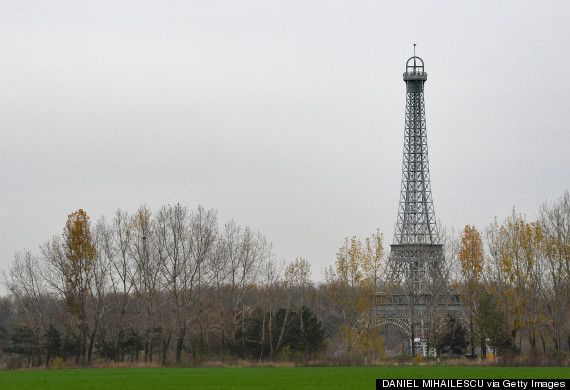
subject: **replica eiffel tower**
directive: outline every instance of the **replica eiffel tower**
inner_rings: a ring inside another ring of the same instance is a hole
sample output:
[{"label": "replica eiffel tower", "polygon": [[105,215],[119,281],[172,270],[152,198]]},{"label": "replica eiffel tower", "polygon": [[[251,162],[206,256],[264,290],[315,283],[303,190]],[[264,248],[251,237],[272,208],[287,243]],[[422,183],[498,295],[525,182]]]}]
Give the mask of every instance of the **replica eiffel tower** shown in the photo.
[{"label": "replica eiffel tower", "polygon": [[389,256],[391,275],[386,291],[379,293],[373,317],[376,324],[389,323],[397,325],[404,335],[404,348],[411,356],[429,354],[427,343],[430,327],[436,326],[434,319],[447,318],[448,311],[461,311],[461,301],[458,295],[450,292],[445,283],[446,279],[442,274],[443,249],[437,229],[431,190],[429,168],[424,98],[424,85],[427,79],[423,60],[415,55],[415,43],[413,56],[407,60],[403,79],[406,85],[406,100],[405,129],[401,191],[394,239]]}]

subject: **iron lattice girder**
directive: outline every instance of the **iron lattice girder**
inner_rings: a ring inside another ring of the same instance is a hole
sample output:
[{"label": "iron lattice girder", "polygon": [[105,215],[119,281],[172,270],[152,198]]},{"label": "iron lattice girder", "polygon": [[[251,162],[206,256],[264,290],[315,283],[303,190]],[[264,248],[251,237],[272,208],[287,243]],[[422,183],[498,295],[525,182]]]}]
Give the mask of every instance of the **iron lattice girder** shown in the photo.
[{"label": "iron lattice girder", "polygon": [[393,262],[440,262],[443,256],[443,244],[393,244],[391,247],[390,260]]},{"label": "iron lattice girder", "polygon": [[449,293],[437,294],[426,294],[417,295],[399,294],[378,294],[378,299],[382,301],[381,305],[376,306],[375,314],[383,318],[407,318],[411,317],[412,313],[422,313],[430,310],[435,311],[461,311],[461,297],[457,294]]},{"label": "iron lattice girder", "polygon": [[430,285],[437,277],[437,272],[443,259],[443,244],[401,244],[399,245],[391,245],[391,251],[389,260],[392,271],[392,283],[397,286],[404,289],[410,294],[421,294],[430,290]]}]

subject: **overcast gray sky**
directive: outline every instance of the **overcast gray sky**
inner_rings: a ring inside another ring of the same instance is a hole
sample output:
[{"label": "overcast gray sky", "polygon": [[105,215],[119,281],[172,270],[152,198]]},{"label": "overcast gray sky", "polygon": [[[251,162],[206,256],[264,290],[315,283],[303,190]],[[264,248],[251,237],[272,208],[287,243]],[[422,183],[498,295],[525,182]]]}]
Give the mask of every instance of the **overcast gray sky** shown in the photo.
[{"label": "overcast gray sky", "polygon": [[400,188],[405,104],[404,66],[415,42],[429,74],[425,92],[430,166],[436,216],[449,228],[473,224],[482,229],[496,216],[502,221],[514,207],[533,218],[541,202],[558,198],[570,185],[570,95],[570,1],[176,1],[0,1],[0,269],[8,267],[15,251],[29,249],[37,253],[39,244],[61,233],[68,214],[82,207],[95,220],[103,214],[109,219],[118,208],[132,212],[145,202],[152,210],[177,202],[194,209],[200,204],[217,210],[221,223],[231,218],[265,234],[273,243],[277,259],[307,258],[312,264],[313,279],[321,279],[321,269],[334,263],[336,252],[346,236],[368,236],[380,227],[388,244],[392,241]]}]

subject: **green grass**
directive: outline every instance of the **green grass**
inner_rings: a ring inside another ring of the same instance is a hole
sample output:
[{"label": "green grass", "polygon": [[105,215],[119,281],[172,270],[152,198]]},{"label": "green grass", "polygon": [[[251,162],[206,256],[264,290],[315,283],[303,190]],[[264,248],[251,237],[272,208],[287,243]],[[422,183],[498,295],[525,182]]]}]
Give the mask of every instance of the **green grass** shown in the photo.
[{"label": "green grass", "polygon": [[375,378],[452,378],[456,379],[471,378],[507,378],[511,379],[530,378],[540,379],[553,378],[570,378],[570,368],[534,368],[464,367],[395,366],[397,367],[306,367],[210,368],[130,368],[96,369],[44,370],[0,371],[0,389],[59,389],[118,389],[122,390],[135,389],[323,389],[375,389]]}]

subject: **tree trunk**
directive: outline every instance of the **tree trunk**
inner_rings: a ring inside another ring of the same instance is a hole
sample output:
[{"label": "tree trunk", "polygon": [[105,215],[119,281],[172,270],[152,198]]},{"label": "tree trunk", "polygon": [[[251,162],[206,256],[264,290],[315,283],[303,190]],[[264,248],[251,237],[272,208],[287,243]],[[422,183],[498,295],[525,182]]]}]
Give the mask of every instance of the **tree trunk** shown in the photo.
[{"label": "tree trunk", "polygon": [[86,360],[87,340],[87,324],[85,323],[81,325],[81,344],[80,349],[81,358],[81,363],[84,367],[86,364]]},{"label": "tree trunk", "polygon": [[96,335],[97,329],[97,323],[94,328],[92,334],[91,332],[89,343],[88,352],[87,356],[88,364],[91,364],[92,352],[94,344],[94,340]]},{"label": "tree trunk", "polygon": [[163,340],[163,345],[162,352],[163,356],[162,357],[162,365],[166,365],[167,358],[167,354],[171,339],[171,337],[172,333],[170,332],[167,338]]},{"label": "tree trunk", "polygon": [[[275,347],[275,355],[279,349],[281,343],[284,335],[284,331],[287,323],[289,312],[289,308],[287,308],[285,314],[282,327],[280,331],[280,334],[277,343]],[[272,360],[274,360],[275,356],[274,354],[272,357]]]},{"label": "tree trunk", "polygon": [[147,363],[149,356],[149,342],[148,331],[147,334],[145,338],[144,355],[144,362]]},{"label": "tree trunk", "polygon": [[267,313],[263,312],[262,329],[261,335],[260,350],[259,362],[261,363],[262,361],[264,345],[265,337],[265,330],[266,314]]},{"label": "tree trunk", "polygon": [[268,333],[269,333],[270,353],[271,359],[273,359],[274,351],[273,337],[272,324],[272,310],[270,307],[269,314]]},{"label": "tree trunk", "polygon": [[470,334],[471,352],[471,356],[474,356],[475,354],[475,339],[474,328],[473,319],[471,315],[470,318]]},{"label": "tree trunk", "polygon": [[176,363],[179,365],[181,362],[182,349],[183,349],[185,333],[186,333],[186,326],[184,325],[181,329],[178,336],[176,348]]}]

